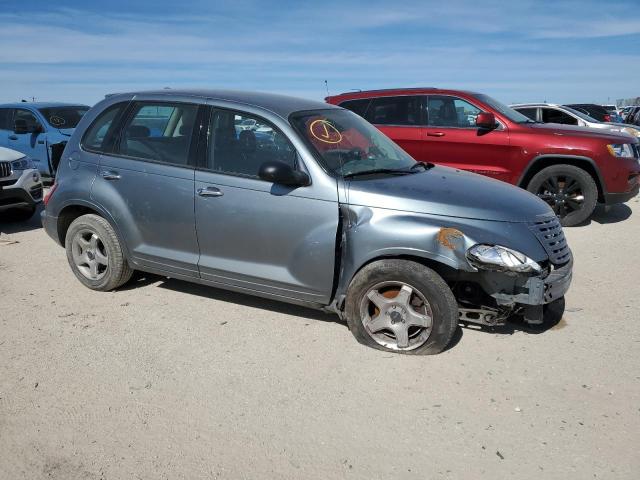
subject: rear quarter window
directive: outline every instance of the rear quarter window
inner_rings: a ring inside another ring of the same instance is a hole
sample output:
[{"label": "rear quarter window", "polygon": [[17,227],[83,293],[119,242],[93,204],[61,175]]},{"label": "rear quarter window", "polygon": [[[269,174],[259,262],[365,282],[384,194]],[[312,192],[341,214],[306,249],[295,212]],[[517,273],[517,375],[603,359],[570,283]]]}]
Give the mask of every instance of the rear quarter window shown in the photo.
[{"label": "rear quarter window", "polygon": [[84,134],[81,144],[85,150],[102,153],[110,151],[111,141],[117,126],[116,122],[119,118],[129,102],[120,102],[109,107],[101,113],[96,118]]}]

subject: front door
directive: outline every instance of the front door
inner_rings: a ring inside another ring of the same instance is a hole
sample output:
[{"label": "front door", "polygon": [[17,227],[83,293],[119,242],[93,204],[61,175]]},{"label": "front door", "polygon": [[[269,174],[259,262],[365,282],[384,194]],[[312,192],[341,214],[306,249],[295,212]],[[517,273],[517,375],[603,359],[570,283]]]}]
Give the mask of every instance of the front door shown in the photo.
[{"label": "front door", "polygon": [[[260,166],[266,161],[281,161],[299,169],[303,168],[294,147],[285,135],[267,120],[251,114],[229,110],[213,109],[210,119],[207,156],[202,169],[195,171],[195,205],[196,227],[200,251],[199,267],[202,279],[209,283],[229,286],[251,293],[259,292],[271,296],[323,304],[329,303],[333,282],[338,211],[337,196],[332,202],[317,197],[313,186],[292,188],[274,184],[260,179],[258,173]],[[251,123],[251,129],[244,128]]]},{"label": "front door", "polygon": [[[98,174],[92,189],[92,198],[106,208],[117,224],[128,248],[133,263],[143,269],[148,269],[178,277],[198,277],[197,261],[199,253],[195,229],[194,204],[194,167],[190,154],[192,136],[199,106],[188,103],[172,103],[149,101],[134,102],[120,132],[120,138],[110,154],[101,154]],[[98,135],[107,129],[97,125],[91,129]],[[110,118],[105,111],[105,122]]]},{"label": "front door", "polygon": [[21,152],[32,158],[39,171],[44,174],[50,175],[52,171],[49,164],[49,157],[47,149],[46,135],[44,126],[29,109],[15,108],[13,118],[12,125],[15,125],[16,120],[25,122],[27,126],[27,133],[16,133],[13,131],[8,132],[8,148]]},{"label": "front door", "polygon": [[509,134],[505,126],[501,125],[497,128],[489,131],[480,129],[475,125],[475,120],[481,110],[465,100],[454,96],[444,95],[432,95],[423,97],[427,105],[427,126],[422,133],[425,141],[423,157],[426,161],[462,169],[489,176],[500,180],[507,181],[511,178],[511,171]]}]

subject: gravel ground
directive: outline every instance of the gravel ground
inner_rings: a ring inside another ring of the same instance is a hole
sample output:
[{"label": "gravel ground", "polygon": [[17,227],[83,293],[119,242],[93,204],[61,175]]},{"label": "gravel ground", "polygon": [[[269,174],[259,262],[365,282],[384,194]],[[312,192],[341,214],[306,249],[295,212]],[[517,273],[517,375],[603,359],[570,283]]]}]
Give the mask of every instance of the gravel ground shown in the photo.
[{"label": "gravel ground", "polygon": [[138,276],[133,284],[113,293],[96,293],[81,286],[68,267],[64,252],[48,238],[35,219],[24,224],[0,224],[0,239],[17,241],[0,247],[0,479],[203,479],[452,478],[637,479],[640,474],[640,286],[638,271],[640,227],[640,202],[636,199],[607,213],[599,212],[589,225],[565,229],[577,261],[564,319],[552,329],[536,334],[514,325],[495,329],[460,328],[453,348],[438,356],[409,358],[359,346],[345,326],[334,317],[306,309],[153,276]]}]

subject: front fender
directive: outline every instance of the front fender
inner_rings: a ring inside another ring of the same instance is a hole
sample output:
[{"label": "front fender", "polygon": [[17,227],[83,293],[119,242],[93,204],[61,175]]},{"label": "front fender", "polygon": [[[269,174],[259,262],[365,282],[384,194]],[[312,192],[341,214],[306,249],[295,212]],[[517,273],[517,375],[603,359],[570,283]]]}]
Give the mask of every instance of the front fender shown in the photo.
[{"label": "front fender", "polygon": [[499,244],[522,252],[536,261],[547,260],[547,255],[542,246],[529,229],[526,223],[501,222],[432,215],[353,205],[340,205],[344,228],[342,239],[340,274],[335,298],[345,295],[349,284],[356,273],[365,265],[378,258],[391,257],[411,257],[422,258],[462,272],[476,272],[475,268],[470,265],[466,258],[466,250],[477,243]]}]

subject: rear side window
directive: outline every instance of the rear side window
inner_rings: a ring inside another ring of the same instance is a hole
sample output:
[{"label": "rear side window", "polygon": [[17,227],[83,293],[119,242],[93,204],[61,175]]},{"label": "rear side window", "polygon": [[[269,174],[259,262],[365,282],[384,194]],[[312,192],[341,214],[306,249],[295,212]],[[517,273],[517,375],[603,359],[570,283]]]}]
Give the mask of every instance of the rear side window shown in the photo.
[{"label": "rear side window", "polygon": [[362,117],[365,118],[366,113],[371,101],[370,99],[359,99],[355,100],[349,100],[342,103],[339,106],[350,110]]},{"label": "rear side window", "polygon": [[133,110],[123,128],[121,134],[118,153],[127,156],[178,165],[187,165],[189,157],[189,148],[198,110],[198,106],[194,104],[176,103],[144,103],[140,102],[135,104]]},{"label": "rear side window", "polygon": [[520,113],[524,115],[532,120],[537,121],[537,108],[517,108],[516,110]]},{"label": "rear side window", "polygon": [[395,97],[380,97],[372,99],[371,104],[368,109],[366,115],[366,119],[371,123],[379,125],[421,125],[421,113],[420,98],[416,96],[397,96]]},{"label": "rear side window", "polygon": [[543,123],[551,123],[573,125],[577,125],[577,119],[559,110],[548,108],[542,108],[542,113]]},{"label": "rear side window", "polygon": [[13,130],[12,119],[12,109],[2,108],[0,111],[0,130]]},{"label": "rear side window", "polygon": [[100,152],[106,152],[110,150],[108,145],[109,141],[113,135],[115,128],[114,120],[120,115],[126,106],[128,102],[122,102],[111,106],[101,113],[93,122],[87,130],[82,141],[82,147],[89,151]]},{"label": "rear side window", "polygon": [[267,161],[276,161],[283,162],[295,169],[297,160],[296,150],[287,137],[276,127],[264,119],[247,114],[228,110],[219,110],[213,109],[210,125],[210,148],[207,163],[207,168],[219,173],[257,178],[260,167]]}]

